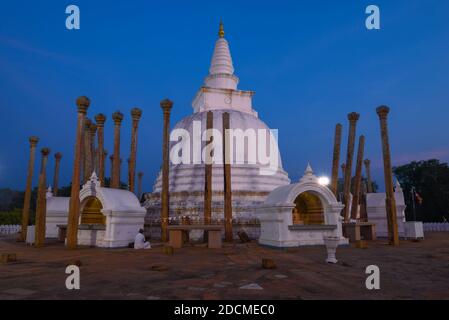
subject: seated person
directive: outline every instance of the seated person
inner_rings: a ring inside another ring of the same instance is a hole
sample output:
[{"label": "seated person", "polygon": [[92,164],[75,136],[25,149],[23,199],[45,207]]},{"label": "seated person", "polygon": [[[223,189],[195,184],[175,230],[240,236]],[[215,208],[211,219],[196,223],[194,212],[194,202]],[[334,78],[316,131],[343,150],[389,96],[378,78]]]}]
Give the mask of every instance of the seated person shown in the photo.
[{"label": "seated person", "polygon": [[151,249],[151,247],[150,243],[145,241],[144,230],[142,229],[140,229],[138,234],[136,235],[134,243],[134,249]]}]

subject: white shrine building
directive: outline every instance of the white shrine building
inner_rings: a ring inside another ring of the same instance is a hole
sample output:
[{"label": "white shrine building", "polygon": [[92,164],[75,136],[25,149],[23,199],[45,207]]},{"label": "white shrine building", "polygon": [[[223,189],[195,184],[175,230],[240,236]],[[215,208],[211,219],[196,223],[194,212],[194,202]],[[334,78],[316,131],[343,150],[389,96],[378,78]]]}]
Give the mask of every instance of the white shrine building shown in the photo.
[{"label": "white shrine building", "polygon": [[[108,248],[112,248],[127,247],[130,243],[134,242],[134,237],[144,225],[144,219],[146,211],[141,205],[135,195],[130,191],[119,189],[101,187],[100,182],[94,172],[89,180],[82,187],[79,198],[80,204],[80,209],[78,231],[78,245]],[[49,189],[47,193],[46,228],[46,238],[54,238],[58,237],[59,229],[67,225],[70,198],[64,197],[53,197]]]}]

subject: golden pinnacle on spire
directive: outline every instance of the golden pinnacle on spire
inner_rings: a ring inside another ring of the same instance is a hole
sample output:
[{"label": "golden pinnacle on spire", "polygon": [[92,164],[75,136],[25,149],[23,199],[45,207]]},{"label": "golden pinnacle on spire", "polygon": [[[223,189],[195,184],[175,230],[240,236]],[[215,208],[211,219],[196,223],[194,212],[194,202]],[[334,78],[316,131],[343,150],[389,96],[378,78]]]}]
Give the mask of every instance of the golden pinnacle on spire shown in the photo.
[{"label": "golden pinnacle on spire", "polygon": [[220,22],[219,31],[218,36],[219,34],[219,38],[224,38],[225,33],[224,30],[224,26],[221,20]]}]

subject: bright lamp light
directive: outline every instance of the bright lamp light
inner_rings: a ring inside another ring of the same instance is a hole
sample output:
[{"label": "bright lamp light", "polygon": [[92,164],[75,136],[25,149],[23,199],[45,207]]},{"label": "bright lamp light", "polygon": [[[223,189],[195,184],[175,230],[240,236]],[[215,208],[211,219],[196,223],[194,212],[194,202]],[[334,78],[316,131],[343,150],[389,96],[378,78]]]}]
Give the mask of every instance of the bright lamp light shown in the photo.
[{"label": "bright lamp light", "polygon": [[330,184],[330,179],[328,177],[324,176],[323,177],[319,177],[318,182],[321,185],[326,186]]}]

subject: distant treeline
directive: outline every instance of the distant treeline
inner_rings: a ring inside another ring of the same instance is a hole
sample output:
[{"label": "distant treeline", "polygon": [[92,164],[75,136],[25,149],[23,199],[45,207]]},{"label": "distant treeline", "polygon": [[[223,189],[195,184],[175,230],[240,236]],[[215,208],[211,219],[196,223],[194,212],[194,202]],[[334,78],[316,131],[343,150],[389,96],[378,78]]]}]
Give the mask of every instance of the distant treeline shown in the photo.
[{"label": "distant treeline", "polygon": [[[418,221],[431,222],[442,222],[449,221],[449,167],[447,163],[441,163],[439,160],[433,159],[431,160],[415,162],[393,168],[393,172],[400,183],[402,187],[407,207],[406,212],[407,220],[413,220],[415,214]],[[23,208],[24,196],[24,192],[7,189],[0,189],[0,224],[18,224],[21,220],[21,209]],[[30,220],[34,221],[36,202],[37,188],[33,188],[30,206]],[[65,197],[70,197],[71,186],[66,186],[59,189],[58,196]],[[341,179],[338,186],[338,193],[341,194],[343,187]],[[106,177],[104,186],[109,187],[110,179]],[[127,184],[121,181],[121,189],[127,189]],[[372,189],[376,190],[379,188],[374,180]],[[412,186],[416,192],[412,194]],[[9,223],[4,223],[4,221],[9,221]],[[362,182],[366,183],[365,178]]]},{"label": "distant treeline", "polygon": [[[407,207],[406,212],[407,220],[414,220],[413,206],[415,209],[416,217],[418,221],[431,222],[444,222],[449,221],[449,168],[447,163],[441,163],[439,160],[433,159],[425,161],[413,162],[406,165],[393,168],[394,173],[401,184],[403,190]],[[412,193],[412,186],[416,192]]]}]

